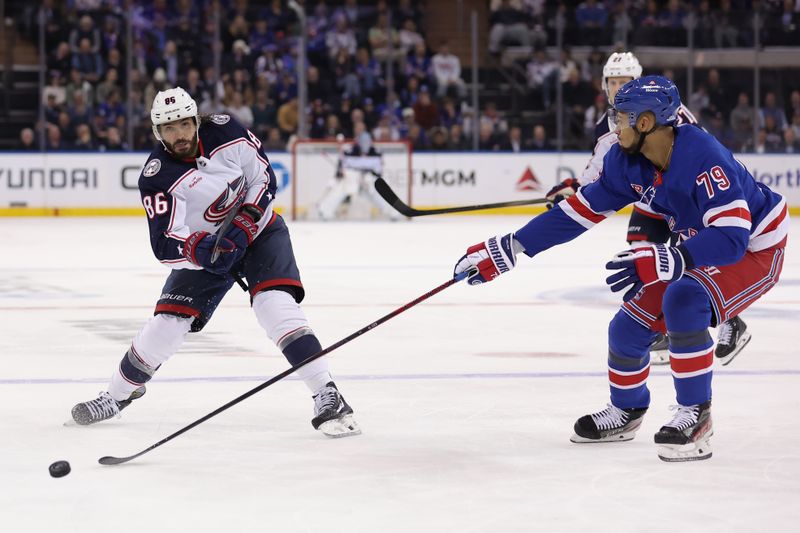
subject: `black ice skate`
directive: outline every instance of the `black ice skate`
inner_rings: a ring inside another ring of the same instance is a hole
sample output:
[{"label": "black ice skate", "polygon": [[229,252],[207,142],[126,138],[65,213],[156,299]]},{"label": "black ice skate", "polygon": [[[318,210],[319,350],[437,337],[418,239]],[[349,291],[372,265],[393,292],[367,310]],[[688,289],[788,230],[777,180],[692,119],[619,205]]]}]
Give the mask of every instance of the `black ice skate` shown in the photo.
[{"label": "black ice skate", "polygon": [[661,459],[668,462],[677,462],[708,459],[712,456],[712,452],[709,440],[713,433],[713,425],[710,413],[710,401],[701,404],[690,406],[675,405],[670,408],[677,411],[672,420],[661,428],[654,438],[656,444],[659,444],[658,454]]},{"label": "black ice skate", "polygon": [[609,403],[607,408],[599,412],[583,416],[577,420],[574,426],[575,434],[569,439],[575,443],[585,443],[608,442],[627,441],[633,439],[643,420],[643,416],[648,408],[641,408],[621,409]]},{"label": "black ice skate", "polygon": [[738,316],[721,324],[719,328],[718,337],[718,342],[715,351],[715,356],[722,365],[727,365],[734,359],[749,342],[751,338],[751,334],[747,330],[745,322]]},{"label": "black ice skate", "polygon": [[657,337],[652,343],[649,348],[650,354],[650,365],[665,365],[670,363],[668,339],[666,335],[657,332]]},{"label": "black ice skate", "polygon": [[101,392],[98,398],[87,402],[83,402],[76,405],[72,408],[72,417],[75,423],[79,425],[90,425],[114,417],[120,417],[120,411],[129,405],[134,400],[139,398],[145,394],[146,390],[143,385],[133,392],[127,400],[117,401],[112,398],[108,392]]},{"label": "black ice skate", "polygon": [[358,435],[362,432],[352,416],[353,410],[344,399],[333,382],[329,382],[313,396],[315,404],[315,415],[312,421],[313,427],[321,431],[327,436],[335,438]]}]

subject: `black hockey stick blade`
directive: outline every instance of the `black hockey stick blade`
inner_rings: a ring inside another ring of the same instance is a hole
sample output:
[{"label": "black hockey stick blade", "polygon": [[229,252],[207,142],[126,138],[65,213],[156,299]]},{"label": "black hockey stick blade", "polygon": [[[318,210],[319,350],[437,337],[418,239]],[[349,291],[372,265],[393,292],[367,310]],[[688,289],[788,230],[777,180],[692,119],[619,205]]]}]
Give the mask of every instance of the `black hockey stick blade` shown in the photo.
[{"label": "black hockey stick blade", "polygon": [[413,217],[464,212],[475,211],[498,208],[529,205],[541,204],[549,202],[546,198],[542,198],[504,202],[497,203],[434,209],[421,210],[413,208],[404,203],[391,188],[382,178],[375,179],[375,188],[380,196],[396,210],[407,217]]},{"label": "black hockey stick blade", "polygon": [[236,202],[224,219],[219,228],[216,235],[217,235],[212,255],[210,261],[212,264],[216,262],[221,252],[219,246],[224,235],[238,213],[239,208],[243,202],[244,197],[242,195]]},{"label": "black hockey stick blade", "polygon": [[382,317],[332,345],[320,351],[243,394],[152,445],[136,454],[124,457],[106,456],[102,457],[97,461],[102,465],[117,465],[125,463],[137,458],[157,448],[211,418],[288,376],[309,363],[331,352],[347,343],[422,302],[465,278],[474,272],[468,270],[452,278],[433,289]]}]

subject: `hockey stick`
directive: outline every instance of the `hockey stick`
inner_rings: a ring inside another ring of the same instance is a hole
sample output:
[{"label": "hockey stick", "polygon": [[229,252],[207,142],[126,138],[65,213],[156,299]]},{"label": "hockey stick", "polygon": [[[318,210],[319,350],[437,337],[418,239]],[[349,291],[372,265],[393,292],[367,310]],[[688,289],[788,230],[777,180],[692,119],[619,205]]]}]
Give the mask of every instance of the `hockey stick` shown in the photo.
[{"label": "hockey stick", "polygon": [[210,261],[212,264],[216,262],[221,252],[219,246],[223,238],[229,227],[238,213],[238,209],[243,202],[244,197],[242,197],[236,201],[235,205],[231,208],[230,212],[226,215],[217,231],[217,235],[214,247]]},{"label": "hockey stick", "polygon": [[[212,264],[216,262],[221,252],[219,246],[222,239],[238,213],[239,208],[242,204],[244,200],[243,196],[235,202],[237,203],[226,216],[218,229],[214,247],[210,261]],[[232,277],[244,292],[249,292],[249,287],[238,273],[232,273]]]},{"label": "hockey stick", "polygon": [[406,217],[412,217],[453,213],[483,210],[488,209],[540,204],[550,201],[545,198],[511,201],[498,203],[435,209],[423,210],[415,209],[404,203],[383,179],[379,177],[375,181],[375,187],[379,195],[395,209]]},{"label": "hockey stick", "polygon": [[309,363],[327,354],[389,320],[467,277],[472,271],[465,271],[421,296],[407,303],[343,339],[311,356],[294,366],[273,377],[188,425],[136,454],[124,457],[104,456],[99,459],[100,465],[116,465],[128,462],[145,454],[175,438],[211,418],[288,376]]}]

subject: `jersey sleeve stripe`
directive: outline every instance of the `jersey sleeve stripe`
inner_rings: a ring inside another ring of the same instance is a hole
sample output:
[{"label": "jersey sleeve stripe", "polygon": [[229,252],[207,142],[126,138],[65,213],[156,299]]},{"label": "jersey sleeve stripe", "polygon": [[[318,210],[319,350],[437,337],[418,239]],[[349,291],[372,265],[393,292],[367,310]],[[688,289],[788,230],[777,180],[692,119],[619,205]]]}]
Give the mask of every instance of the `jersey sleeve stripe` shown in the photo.
[{"label": "jersey sleeve stripe", "polygon": [[745,230],[749,232],[751,229],[752,225],[749,221],[739,217],[722,217],[715,220],[709,227],[737,227]]},{"label": "jersey sleeve stripe", "polygon": [[242,138],[238,138],[222,145],[213,150],[209,155],[209,159],[210,158],[221,150],[235,145],[241,142],[243,142],[248,145],[256,152],[256,156],[265,166],[269,166],[269,162],[264,159],[258,152],[258,148],[251,142],[243,137]]},{"label": "jersey sleeve stripe", "polygon": [[254,151],[257,159],[263,163],[265,167],[269,167],[270,163],[262,157],[259,151],[258,147],[251,142],[247,140],[245,140],[246,144],[250,146]]},{"label": "jersey sleeve stripe", "polygon": [[240,137],[219,146],[212,151],[209,155],[209,160],[214,155],[220,151],[224,149],[239,143],[240,142],[247,142],[244,137]]},{"label": "jersey sleeve stripe", "polygon": [[[174,196],[171,196],[170,218],[165,234],[168,236],[172,236],[172,228],[174,227],[177,208],[176,204],[176,200]],[[180,240],[184,240],[182,237]]]},{"label": "jersey sleeve stripe", "polygon": [[185,243],[186,237],[181,236],[171,231],[168,231],[164,233],[166,236]]},{"label": "jersey sleeve stripe", "polygon": [[612,212],[598,213],[591,209],[587,201],[580,191],[558,204],[566,215],[582,226],[588,229],[607,218]]},{"label": "jersey sleeve stripe", "polygon": [[[742,211],[746,212],[746,219],[749,223],[751,220],[748,203],[744,200],[735,200],[727,204],[709,209],[704,213],[702,222],[705,228],[711,225],[711,219],[721,215],[724,216],[739,216]],[[718,226],[721,224],[715,224]]]},{"label": "jersey sleeve stripe", "polygon": [[749,210],[737,207],[717,214],[709,218],[708,223],[710,225],[714,225],[715,222],[722,218],[740,218],[749,222],[751,222],[751,219]]},{"label": "jersey sleeve stripe", "polygon": [[741,208],[735,208],[730,210],[719,213],[710,218],[708,226],[721,227],[738,227],[750,231],[752,227],[752,224],[749,211]]}]

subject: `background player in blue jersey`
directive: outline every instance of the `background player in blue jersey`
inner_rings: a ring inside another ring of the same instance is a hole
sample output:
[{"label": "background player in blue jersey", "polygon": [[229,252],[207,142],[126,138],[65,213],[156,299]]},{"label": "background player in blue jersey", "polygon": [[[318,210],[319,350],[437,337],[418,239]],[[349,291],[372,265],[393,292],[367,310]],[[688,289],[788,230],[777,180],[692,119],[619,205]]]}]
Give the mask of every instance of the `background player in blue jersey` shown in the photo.
[{"label": "background player in blue jersey", "polygon": [[[592,155],[585,169],[579,177],[566,179],[552,188],[546,196],[553,204],[575,193],[581,185],[586,185],[596,180],[602,172],[604,158],[612,146],[619,141],[615,133],[616,123],[616,113],[613,107],[616,92],[626,83],[642,76],[642,66],[634,54],[630,52],[615,52],[610,55],[603,69],[602,87],[608,99],[609,107],[596,123],[595,132],[595,144]],[[634,203],[628,227],[627,238],[628,243],[634,246],[646,246],[651,244],[668,242],[672,233],[665,219],[643,202]],[[723,365],[727,365],[737,356],[750,340],[751,335],[740,315],[720,324],[715,355]],[[651,364],[669,364],[669,354],[666,336],[659,333],[650,348],[651,354]],[[697,120],[685,105],[681,105],[677,111],[676,125],[689,124],[697,125]]]},{"label": "background player in blue jersey", "polygon": [[695,126],[675,126],[680,100],[676,85],[661,76],[649,76],[629,82],[618,91],[614,103],[619,117],[616,130],[619,140],[606,154],[600,177],[514,233],[493,237],[468,249],[455,265],[456,274],[470,270],[469,283],[478,285],[514,268],[518,251],[531,257],[553,246],[571,240],[626,205],[640,200],[666,219],[671,230],[681,236],[677,246],[659,244],[627,250],[616,255],[605,267],[616,272],[606,279],[614,292],[625,290],[622,306],[609,325],[608,371],[611,401],[607,408],[576,420],[572,441],[578,443],[632,440],[651,401],[647,384],[650,345],[656,332],[668,333],[670,360],[677,400],[674,417],[655,434],[659,457],[667,461],[684,461],[710,458],[713,429],[710,411],[713,344],[707,328],[736,316],[774,286],[780,276],[789,223],[785,199],[759,182],[713,136]]},{"label": "background player in blue jersey", "polygon": [[[145,385],[160,366],[176,352],[189,332],[201,331],[236,278],[247,280],[252,307],[258,322],[292,365],[296,365],[322,349],[299,304],[305,298],[287,227],[272,205],[276,189],[276,177],[257,137],[228,115],[198,116],[196,102],[180,87],[157,93],[151,110],[153,133],[162,144],[150,154],[138,182],[148,220],[152,250],[159,261],[172,268],[157,303],[154,315],[138,333],[113,374],[107,391],[94,400],[77,404],[72,410],[73,420],[83,426],[118,416],[121,410],[145,393]],[[331,378],[326,358],[318,358],[296,372],[308,386],[314,399],[313,427],[334,438],[361,433],[350,409]],[[234,209],[237,214],[219,242],[219,258],[213,261],[219,226]]]}]

